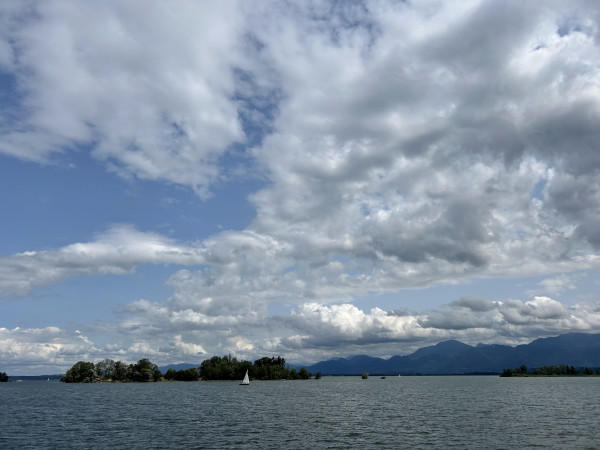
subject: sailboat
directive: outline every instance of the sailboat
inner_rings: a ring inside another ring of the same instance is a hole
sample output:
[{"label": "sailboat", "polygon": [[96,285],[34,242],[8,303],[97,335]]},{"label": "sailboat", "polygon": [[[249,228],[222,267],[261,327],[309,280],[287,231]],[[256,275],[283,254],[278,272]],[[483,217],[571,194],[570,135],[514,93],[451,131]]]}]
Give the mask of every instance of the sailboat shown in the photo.
[{"label": "sailboat", "polygon": [[248,370],[247,370],[243,380],[240,384],[241,385],[249,385],[249,379]]}]

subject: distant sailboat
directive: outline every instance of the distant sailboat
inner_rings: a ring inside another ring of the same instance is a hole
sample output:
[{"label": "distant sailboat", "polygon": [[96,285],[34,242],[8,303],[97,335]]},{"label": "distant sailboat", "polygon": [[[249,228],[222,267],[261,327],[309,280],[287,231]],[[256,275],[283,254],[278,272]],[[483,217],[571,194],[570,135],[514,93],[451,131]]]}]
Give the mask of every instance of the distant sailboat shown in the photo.
[{"label": "distant sailboat", "polygon": [[243,380],[240,384],[241,385],[249,385],[249,379],[248,370],[247,370]]}]

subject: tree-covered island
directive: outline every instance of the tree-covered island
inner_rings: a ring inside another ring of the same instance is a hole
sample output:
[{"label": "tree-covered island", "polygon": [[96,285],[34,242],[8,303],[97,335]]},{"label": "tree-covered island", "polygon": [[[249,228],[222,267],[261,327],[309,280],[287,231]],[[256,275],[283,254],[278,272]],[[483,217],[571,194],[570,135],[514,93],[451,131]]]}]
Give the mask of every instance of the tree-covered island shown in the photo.
[{"label": "tree-covered island", "polygon": [[595,369],[586,367],[582,369],[562,364],[564,365],[543,366],[529,370],[525,365],[521,365],[520,367],[512,369],[504,369],[499,377],[554,377],[558,376],[562,377],[583,376],[598,376],[600,373]]},{"label": "tree-covered island", "polygon": [[141,359],[137,363],[128,365],[120,361],[114,361],[110,359],[104,359],[96,364],[89,362],[80,361],[74,364],[65,374],[61,376],[61,381],[68,383],[84,383],[100,381],[143,382],[160,381],[162,378],[162,374],[158,369],[157,365],[146,359]]},{"label": "tree-covered island", "polygon": [[147,359],[143,359],[134,364],[127,364],[109,359],[105,359],[97,363],[80,361],[74,364],[61,378],[62,382],[70,383],[110,381],[117,382],[145,382],[168,381],[231,380],[239,380],[243,378],[247,370],[251,379],[258,380],[279,380],[310,379],[312,375],[305,367],[298,370],[285,365],[285,359],[281,357],[263,357],[252,362],[243,360],[239,361],[230,355],[221,357],[215,356],[202,362],[200,367],[182,370],[168,369],[163,375],[156,365]]}]

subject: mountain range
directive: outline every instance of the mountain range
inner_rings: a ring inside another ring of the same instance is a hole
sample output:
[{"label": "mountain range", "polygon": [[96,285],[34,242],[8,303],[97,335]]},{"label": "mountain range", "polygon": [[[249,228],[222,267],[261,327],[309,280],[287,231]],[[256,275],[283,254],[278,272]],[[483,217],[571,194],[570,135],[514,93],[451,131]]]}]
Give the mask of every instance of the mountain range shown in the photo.
[{"label": "mountain range", "polygon": [[600,334],[570,333],[554,337],[536,339],[530,343],[516,346],[479,344],[475,346],[468,345],[456,340],[447,340],[432,346],[424,347],[406,356],[393,356],[388,359],[359,355],[346,358],[337,358],[317,363],[306,368],[313,373],[320,372],[324,375],[358,375],[365,372],[373,375],[448,374],[498,373],[507,368],[514,368],[525,364],[529,369],[543,366],[564,364],[577,367],[600,367]]}]

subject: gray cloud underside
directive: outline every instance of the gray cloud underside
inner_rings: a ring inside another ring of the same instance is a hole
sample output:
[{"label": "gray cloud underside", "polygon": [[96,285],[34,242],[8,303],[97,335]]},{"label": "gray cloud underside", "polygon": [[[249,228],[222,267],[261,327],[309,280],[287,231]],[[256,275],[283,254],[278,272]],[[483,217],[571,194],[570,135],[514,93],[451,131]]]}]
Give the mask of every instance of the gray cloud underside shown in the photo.
[{"label": "gray cloud underside", "polygon": [[[351,304],[325,305],[309,303],[298,306],[289,316],[271,316],[258,312],[216,317],[192,309],[181,309],[174,298],[162,305],[142,300],[130,304],[119,323],[87,326],[87,331],[70,332],[54,327],[40,329],[0,328],[0,356],[6,365],[28,371],[45,369],[63,370],[77,359],[98,360],[106,357],[132,361],[144,357],[150,357],[161,363],[201,360],[215,354],[234,353],[240,357],[250,359],[262,354],[285,354],[289,360],[314,361],[336,355],[368,351],[375,355],[385,356],[408,353],[424,345],[454,338],[473,344],[480,342],[517,344],[527,342],[537,336],[545,336],[570,331],[596,332],[600,324],[600,309],[597,304],[580,304],[568,307],[556,300],[546,297],[536,297],[528,301],[510,299],[503,302],[483,299],[461,299],[434,311],[398,314],[375,308],[365,313]],[[110,340],[93,337],[98,335],[111,336]],[[269,336],[265,337],[264,330],[269,329]]]}]

